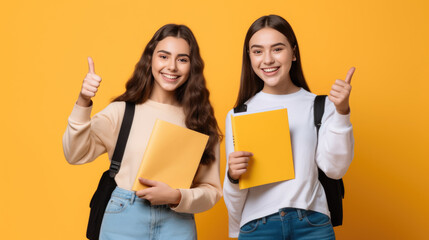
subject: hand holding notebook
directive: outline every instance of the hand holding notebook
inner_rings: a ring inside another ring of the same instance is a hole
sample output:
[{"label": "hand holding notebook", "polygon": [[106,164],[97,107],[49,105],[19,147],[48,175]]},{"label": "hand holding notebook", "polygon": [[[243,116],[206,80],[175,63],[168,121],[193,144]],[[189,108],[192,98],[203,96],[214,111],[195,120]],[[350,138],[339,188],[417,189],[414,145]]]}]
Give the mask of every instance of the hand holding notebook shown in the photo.
[{"label": "hand holding notebook", "polygon": [[144,186],[147,186],[148,188],[136,191],[136,195],[140,198],[148,200],[152,205],[167,205],[165,204],[175,205],[179,204],[181,199],[181,193],[178,189],[174,189],[164,182],[152,180],[141,178],[139,178],[139,182]]},{"label": "hand holding notebook", "polygon": [[250,159],[253,155],[253,153],[245,151],[235,151],[231,153],[230,153],[228,157],[228,176],[231,182],[236,183],[240,182],[238,180],[242,174],[244,174],[247,170],[247,169]]}]

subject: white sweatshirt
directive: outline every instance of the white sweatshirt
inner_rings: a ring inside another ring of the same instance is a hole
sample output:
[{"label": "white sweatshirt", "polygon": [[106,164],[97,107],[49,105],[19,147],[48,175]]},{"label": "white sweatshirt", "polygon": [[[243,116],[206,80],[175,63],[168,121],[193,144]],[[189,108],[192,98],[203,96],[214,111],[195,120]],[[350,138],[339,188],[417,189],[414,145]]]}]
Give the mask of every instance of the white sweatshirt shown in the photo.
[{"label": "white sweatshirt", "polygon": [[[301,88],[298,92],[284,95],[276,95],[260,92],[247,101],[247,110],[250,111],[282,106],[287,108],[291,138],[295,175],[295,179],[255,187],[248,189],[239,190],[238,184],[232,184],[225,176],[224,185],[224,200],[228,209],[229,221],[229,237],[238,237],[240,227],[248,222],[277,212],[281,208],[290,207],[316,211],[330,216],[324,190],[318,179],[318,167],[324,171],[328,177],[336,179],[342,178],[346,172],[353,158],[354,139],[350,119],[350,114],[344,115],[337,113],[334,104],[326,98],[325,110],[322,121],[322,125],[319,131],[319,144],[317,144],[317,135],[314,123],[313,108],[315,95]],[[230,153],[234,151],[233,139],[231,125],[231,109],[226,118],[226,127],[225,140],[227,161]]]}]

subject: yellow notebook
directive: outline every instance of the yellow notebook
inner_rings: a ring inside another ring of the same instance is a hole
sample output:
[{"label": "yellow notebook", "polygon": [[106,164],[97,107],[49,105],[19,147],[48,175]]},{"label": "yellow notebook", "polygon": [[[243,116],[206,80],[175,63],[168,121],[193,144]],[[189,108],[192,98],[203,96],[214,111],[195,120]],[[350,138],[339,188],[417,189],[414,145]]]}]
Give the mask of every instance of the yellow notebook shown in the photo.
[{"label": "yellow notebook", "polygon": [[138,179],[140,177],[163,182],[175,189],[189,189],[191,185],[207,143],[209,136],[162,120],[158,119],[154,126],[133,186],[131,190],[136,191],[147,188],[147,186],[141,184]]},{"label": "yellow notebook", "polygon": [[233,114],[231,118],[232,124],[235,151],[246,151],[254,153],[249,162],[248,171],[240,177],[239,184],[240,189],[243,189],[266,184],[276,182],[287,180],[296,178],[295,177],[288,120],[287,109],[283,108],[279,109],[257,112],[249,112]]}]

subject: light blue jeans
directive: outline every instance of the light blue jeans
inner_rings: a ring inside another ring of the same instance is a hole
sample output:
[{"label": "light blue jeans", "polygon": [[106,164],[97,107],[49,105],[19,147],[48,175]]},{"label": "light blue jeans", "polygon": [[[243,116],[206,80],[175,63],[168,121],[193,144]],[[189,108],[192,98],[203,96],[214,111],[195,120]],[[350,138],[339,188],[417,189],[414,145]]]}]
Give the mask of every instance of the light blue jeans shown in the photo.
[{"label": "light blue jeans", "polygon": [[117,187],[113,192],[106,209],[100,231],[100,240],[169,240],[173,239],[182,240],[192,240],[197,239],[194,215],[185,213],[178,213],[173,211],[166,205],[157,205],[153,206],[146,200],[138,198],[133,191],[130,191]]},{"label": "light blue jeans", "polygon": [[241,227],[238,240],[264,240],[268,239],[273,240],[335,240],[335,234],[329,217],[321,213],[313,211],[291,208],[284,208],[279,210],[279,212],[262,218],[251,221]]}]

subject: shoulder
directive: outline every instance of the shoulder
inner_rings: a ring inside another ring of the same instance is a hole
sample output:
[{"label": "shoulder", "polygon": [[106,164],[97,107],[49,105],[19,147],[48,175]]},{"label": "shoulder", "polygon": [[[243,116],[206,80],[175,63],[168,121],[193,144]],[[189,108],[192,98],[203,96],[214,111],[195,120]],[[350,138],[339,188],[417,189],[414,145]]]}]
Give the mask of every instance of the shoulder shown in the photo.
[{"label": "shoulder", "polygon": [[314,93],[308,91],[304,89],[302,89],[301,88],[300,93],[298,96],[299,98],[309,101],[313,101],[314,103],[314,100],[318,95]]},{"label": "shoulder", "polygon": [[313,98],[317,96],[317,94],[310,92],[302,88],[301,88],[300,92],[302,96],[308,97],[312,97]]},{"label": "shoulder", "polygon": [[125,109],[125,102],[123,101],[114,101],[116,102],[112,102],[101,111],[98,113],[96,114],[98,115],[115,116],[119,114],[122,115]]},{"label": "shoulder", "polygon": [[116,102],[111,102],[103,111],[113,112],[116,111],[124,110],[125,108],[125,102],[123,101],[114,101]]},{"label": "shoulder", "polygon": [[112,102],[101,111],[94,115],[94,120],[97,121],[108,121],[113,125],[118,125],[121,121],[124,115],[125,107],[125,102],[123,101],[114,101],[116,102]]},{"label": "shoulder", "polygon": [[[333,113],[335,110],[336,109],[334,104],[333,102],[329,100],[328,96],[324,94],[320,94],[326,96],[325,99],[324,106],[325,104],[324,112],[328,114],[331,113]],[[316,97],[316,96],[320,96],[313,93],[307,92],[308,94],[307,93],[308,98],[311,98],[314,105],[314,101]]]},{"label": "shoulder", "polygon": [[232,109],[228,111],[226,117],[226,121],[230,121],[229,120],[234,112],[234,109]]}]

